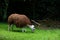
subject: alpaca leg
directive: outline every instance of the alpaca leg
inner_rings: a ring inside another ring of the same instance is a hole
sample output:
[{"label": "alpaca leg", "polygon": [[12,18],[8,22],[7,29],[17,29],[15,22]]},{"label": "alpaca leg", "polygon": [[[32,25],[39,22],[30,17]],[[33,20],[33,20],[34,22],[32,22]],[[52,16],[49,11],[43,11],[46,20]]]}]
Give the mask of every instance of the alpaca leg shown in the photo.
[{"label": "alpaca leg", "polygon": [[10,31],[10,25],[8,25],[8,31]]},{"label": "alpaca leg", "polygon": [[13,29],[12,25],[8,25],[8,31],[10,31],[11,27],[13,31]]},{"label": "alpaca leg", "polygon": [[13,25],[11,25],[12,30],[13,32]]},{"label": "alpaca leg", "polygon": [[26,32],[26,29],[24,28],[22,28],[22,32]]}]

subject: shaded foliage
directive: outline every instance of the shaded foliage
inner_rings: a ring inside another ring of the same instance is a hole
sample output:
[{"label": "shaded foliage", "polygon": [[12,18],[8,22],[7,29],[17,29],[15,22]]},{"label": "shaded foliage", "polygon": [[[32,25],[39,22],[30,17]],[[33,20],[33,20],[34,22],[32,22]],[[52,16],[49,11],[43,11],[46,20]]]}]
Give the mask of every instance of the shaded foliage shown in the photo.
[{"label": "shaded foliage", "polygon": [[[12,13],[16,12],[21,14],[24,14],[27,15],[30,19],[34,19],[34,20],[40,20],[40,19],[53,19],[53,20],[60,20],[60,18],[59,18],[60,16],[59,16],[59,13],[60,13],[59,9],[60,10],[60,2],[58,0],[25,0],[25,1],[24,0],[4,0],[4,1],[0,1],[1,5],[0,5],[0,9],[1,11],[0,11],[0,17],[2,17],[2,19],[4,19],[4,20],[7,19],[8,16]],[[9,4],[7,5],[7,4]],[[9,8],[7,9],[7,8]],[[5,19],[4,18],[5,18]]]},{"label": "shaded foliage", "polygon": [[[41,0],[37,2],[36,5],[36,14],[37,12],[39,16],[38,15],[38,19],[39,17],[42,18],[43,19],[50,18],[56,14],[56,1],[54,0]],[[41,15],[39,15],[39,14],[40,14]]]}]

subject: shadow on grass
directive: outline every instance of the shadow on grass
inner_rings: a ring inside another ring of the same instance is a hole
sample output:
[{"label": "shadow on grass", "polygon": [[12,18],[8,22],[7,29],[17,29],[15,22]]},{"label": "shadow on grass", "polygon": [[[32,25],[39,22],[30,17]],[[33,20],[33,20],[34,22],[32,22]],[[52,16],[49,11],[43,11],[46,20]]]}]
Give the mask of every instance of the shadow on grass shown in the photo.
[{"label": "shadow on grass", "polygon": [[[22,30],[14,30],[11,32],[22,32]],[[29,31],[24,31],[24,33],[33,33],[35,32]]]},{"label": "shadow on grass", "polygon": [[10,39],[2,35],[0,35],[0,40],[7,40]]}]

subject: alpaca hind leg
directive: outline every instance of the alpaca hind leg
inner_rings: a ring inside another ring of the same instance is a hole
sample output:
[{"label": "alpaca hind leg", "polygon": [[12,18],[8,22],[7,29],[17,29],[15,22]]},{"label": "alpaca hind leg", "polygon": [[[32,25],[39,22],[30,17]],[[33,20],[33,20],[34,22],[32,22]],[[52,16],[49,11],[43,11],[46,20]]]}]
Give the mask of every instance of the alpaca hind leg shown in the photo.
[{"label": "alpaca hind leg", "polygon": [[11,25],[11,28],[13,32],[13,25]]},{"label": "alpaca hind leg", "polygon": [[10,25],[8,25],[8,31],[10,31]]},{"label": "alpaca hind leg", "polygon": [[8,31],[12,30],[11,29],[11,27],[13,31],[13,29],[12,25],[8,25]]}]

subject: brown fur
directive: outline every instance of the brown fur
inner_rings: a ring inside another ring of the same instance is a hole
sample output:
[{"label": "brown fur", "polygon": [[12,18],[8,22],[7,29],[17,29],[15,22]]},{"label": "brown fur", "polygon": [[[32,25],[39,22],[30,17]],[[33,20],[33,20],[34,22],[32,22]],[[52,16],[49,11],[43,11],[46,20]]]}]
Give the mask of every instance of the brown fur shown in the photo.
[{"label": "brown fur", "polygon": [[20,27],[21,28],[27,25],[31,25],[31,23],[29,19],[26,15],[21,15],[23,14],[19,15],[21,14],[11,14],[8,18],[8,23],[9,25],[14,24],[17,26],[15,27]]}]

